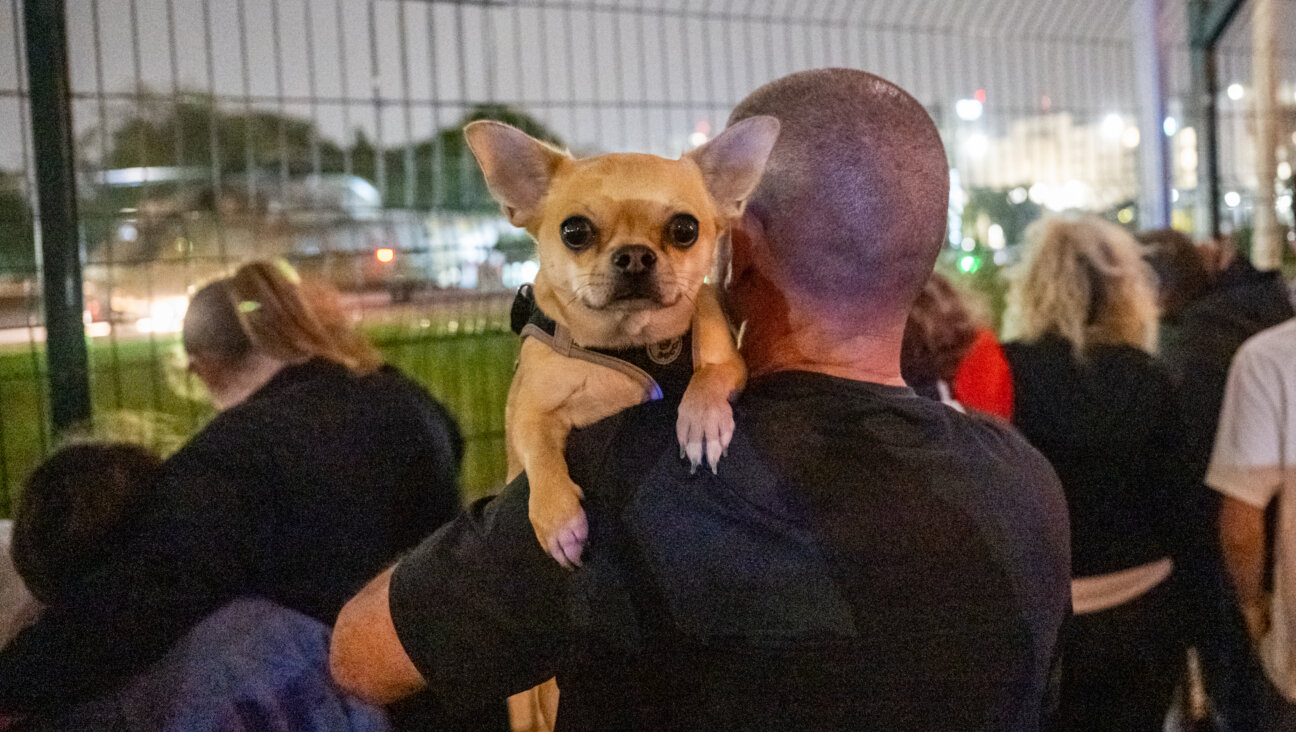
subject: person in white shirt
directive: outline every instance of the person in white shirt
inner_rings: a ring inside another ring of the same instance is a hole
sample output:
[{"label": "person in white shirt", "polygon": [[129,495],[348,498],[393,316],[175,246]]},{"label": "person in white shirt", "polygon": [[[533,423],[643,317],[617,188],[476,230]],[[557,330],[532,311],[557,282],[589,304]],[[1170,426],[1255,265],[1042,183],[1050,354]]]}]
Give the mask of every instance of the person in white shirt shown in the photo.
[{"label": "person in white shirt", "polygon": [[[1226,565],[1247,630],[1274,693],[1265,706],[1270,719],[1264,727],[1274,729],[1296,729],[1296,318],[1256,334],[1241,347],[1232,364],[1206,483],[1223,495],[1220,514],[1220,539]],[[1265,584],[1266,547],[1272,538],[1274,559],[1272,592]],[[1266,511],[1274,500],[1279,501],[1272,537],[1266,524]]]}]

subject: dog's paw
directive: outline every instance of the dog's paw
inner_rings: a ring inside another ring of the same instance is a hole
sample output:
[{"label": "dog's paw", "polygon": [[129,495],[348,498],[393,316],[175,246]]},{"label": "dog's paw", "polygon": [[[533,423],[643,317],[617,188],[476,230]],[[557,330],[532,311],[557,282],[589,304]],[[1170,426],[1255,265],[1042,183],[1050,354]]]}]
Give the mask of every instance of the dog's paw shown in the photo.
[{"label": "dog's paw", "polygon": [[726,385],[709,383],[700,372],[694,376],[686,390],[678,410],[677,435],[681,449],[681,457],[688,457],[693,471],[706,460],[713,473],[717,472],[719,459],[726,452],[734,432],[733,410],[728,399],[733,390]]},{"label": "dog's paw", "polygon": [[531,496],[528,507],[530,520],[541,547],[566,569],[574,569],[581,565],[581,557],[588,534],[588,526],[586,516],[580,502],[581,490],[572,482],[566,480],[564,484],[553,483],[542,487],[533,483]]}]

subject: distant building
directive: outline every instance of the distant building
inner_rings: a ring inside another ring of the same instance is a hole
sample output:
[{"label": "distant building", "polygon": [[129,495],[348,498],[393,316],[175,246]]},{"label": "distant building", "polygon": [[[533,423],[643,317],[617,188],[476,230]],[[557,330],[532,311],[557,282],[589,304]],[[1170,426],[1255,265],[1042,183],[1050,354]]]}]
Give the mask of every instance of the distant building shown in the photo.
[{"label": "distant building", "polygon": [[991,136],[970,126],[962,126],[954,132],[953,162],[960,169],[964,186],[1004,189],[1026,185],[1031,199],[1051,209],[1060,210],[1075,208],[1099,210],[1133,198],[1137,195],[1137,161],[1138,131],[1132,120],[1115,114],[1092,124],[1077,124],[1071,113],[1056,113],[1011,120],[1003,136]]}]

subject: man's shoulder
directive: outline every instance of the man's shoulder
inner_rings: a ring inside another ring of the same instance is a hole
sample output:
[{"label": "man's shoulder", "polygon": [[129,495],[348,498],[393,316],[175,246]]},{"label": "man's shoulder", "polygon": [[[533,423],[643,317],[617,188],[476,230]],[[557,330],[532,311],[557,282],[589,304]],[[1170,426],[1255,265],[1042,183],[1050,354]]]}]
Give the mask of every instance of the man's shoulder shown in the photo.
[{"label": "man's shoulder", "polygon": [[1010,461],[1020,460],[1042,473],[1038,478],[1055,479],[1050,463],[1010,422],[993,415],[974,411],[951,416],[951,421],[959,425],[959,431],[964,432],[985,455]]},{"label": "man's shoulder", "polygon": [[1257,333],[1244,343],[1238,354],[1238,358],[1270,359],[1281,358],[1290,363],[1292,358],[1296,358],[1296,318],[1292,318]]}]

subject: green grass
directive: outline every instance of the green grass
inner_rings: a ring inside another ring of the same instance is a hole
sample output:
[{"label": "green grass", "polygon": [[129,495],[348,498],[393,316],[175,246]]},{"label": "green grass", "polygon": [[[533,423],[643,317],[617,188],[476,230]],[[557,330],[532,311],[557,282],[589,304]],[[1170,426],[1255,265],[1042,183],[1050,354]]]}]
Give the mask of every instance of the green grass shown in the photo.
[{"label": "green grass", "polygon": [[[456,416],[467,443],[460,487],[467,501],[493,492],[502,485],[506,469],[504,442],[504,404],[517,352],[517,337],[505,329],[495,312],[483,312],[440,322],[394,323],[365,329],[388,360],[422,384]],[[175,447],[209,420],[213,412],[204,401],[198,384],[186,374],[177,337],[161,337],[115,342],[106,337],[90,340],[91,389],[94,420],[81,431],[103,437],[141,441],[166,451]],[[0,516],[11,516],[22,481],[52,448],[43,344],[34,344],[0,349]]]}]

